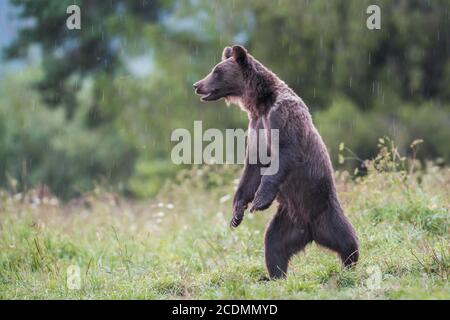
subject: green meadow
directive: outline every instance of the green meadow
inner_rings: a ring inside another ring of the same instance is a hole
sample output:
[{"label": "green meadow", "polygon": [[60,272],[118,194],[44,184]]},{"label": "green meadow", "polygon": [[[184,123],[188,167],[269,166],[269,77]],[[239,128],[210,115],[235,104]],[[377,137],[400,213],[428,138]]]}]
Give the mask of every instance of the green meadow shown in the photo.
[{"label": "green meadow", "polygon": [[[155,198],[147,201],[129,200],[101,188],[69,202],[64,202],[52,197],[40,197],[36,189],[23,194],[0,193],[0,298],[5,299],[450,299],[450,243],[449,227],[450,217],[450,169],[430,163],[422,166],[413,160],[396,157],[396,150],[383,147],[375,160],[368,162],[368,174],[357,178],[347,172],[335,172],[339,193],[345,211],[357,230],[361,247],[359,264],[353,270],[342,270],[335,254],[312,244],[292,259],[286,280],[260,281],[265,275],[263,244],[264,229],[276,206],[263,212],[246,215],[243,224],[235,231],[229,228],[233,192],[239,172],[237,166],[207,166],[181,171],[173,181],[166,184]],[[77,280],[73,281],[73,268],[79,271]]]}]

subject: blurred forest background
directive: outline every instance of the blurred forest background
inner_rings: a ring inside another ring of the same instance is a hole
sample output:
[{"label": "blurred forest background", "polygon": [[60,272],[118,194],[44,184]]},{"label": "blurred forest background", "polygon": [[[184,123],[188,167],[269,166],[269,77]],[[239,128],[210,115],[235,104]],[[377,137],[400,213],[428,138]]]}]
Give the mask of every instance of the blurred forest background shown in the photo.
[{"label": "blurred forest background", "polygon": [[[193,128],[193,120],[202,120],[204,128],[246,128],[247,116],[236,108],[226,108],[224,102],[204,105],[192,91],[192,83],[204,76],[219,59],[224,46],[237,43],[245,45],[253,55],[276,73],[302,97],[312,112],[315,123],[332,153],[332,158],[338,168],[338,149],[341,141],[362,159],[370,158],[377,152],[377,139],[387,135],[393,138],[404,153],[416,138],[424,139],[419,152],[420,159],[438,159],[438,164],[450,162],[450,2],[446,0],[407,0],[367,1],[355,0],[273,1],[141,0],[137,1],[113,0],[98,1],[64,0],[0,0],[0,187],[17,192],[43,184],[60,197],[69,198],[90,190],[97,185],[106,185],[127,195],[146,197],[158,191],[165,179],[172,177],[179,168],[170,162],[171,132],[177,128]],[[381,6],[381,30],[368,30],[366,9],[371,3]],[[66,7],[75,3],[81,7],[81,30],[68,30]]]}]

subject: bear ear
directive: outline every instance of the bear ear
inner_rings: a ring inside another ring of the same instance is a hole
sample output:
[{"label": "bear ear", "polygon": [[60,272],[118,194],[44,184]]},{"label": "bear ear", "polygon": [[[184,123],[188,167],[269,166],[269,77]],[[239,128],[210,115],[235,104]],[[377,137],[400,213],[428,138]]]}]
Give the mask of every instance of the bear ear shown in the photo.
[{"label": "bear ear", "polygon": [[234,58],[239,64],[243,64],[247,62],[247,58],[248,58],[247,54],[247,50],[242,46],[238,45],[234,45],[232,49]]},{"label": "bear ear", "polygon": [[222,60],[225,60],[231,57],[233,53],[233,52],[232,48],[227,46],[227,47],[224,48],[222,55]]}]

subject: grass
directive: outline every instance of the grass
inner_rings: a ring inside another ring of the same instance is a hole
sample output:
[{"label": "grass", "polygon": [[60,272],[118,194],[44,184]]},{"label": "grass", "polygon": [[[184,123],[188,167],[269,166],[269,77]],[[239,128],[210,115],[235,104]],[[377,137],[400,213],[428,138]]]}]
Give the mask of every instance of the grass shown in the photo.
[{"label": "grass", "polygon": [[[151,201],[131,201],[107,192],[97,190],[77,200],[63,204],[52,198],[39,198],[31,191],[27,195],[0,193],[0,299],[11,299],[243,299],[450,299],[449,277],[450,273],[449,231],[450,213],[450,169],[432,165],[412,170],[381,170],[382,161],[378,159],[369,165],[369,175],[353,180],[347,172],[337,172],[336,177],[341,201],[359,236],[361,247],[360,262],[354,270],[342,270],[338,258],[332,253],[313,244],[292,259],[287,279],[262,283],[259,279],[265,275],[263,244],[264,229],[275,208],[256,214],[247,214],[242,225],[232,232],[228,227],[233,189],[233,179],[238,176],[238,168],[209,166],[182,172],[176,181],[165,186],[158,198]],[[70,266],[79,266],[80,289],[70,289],[71,273],[67,271]]]}]

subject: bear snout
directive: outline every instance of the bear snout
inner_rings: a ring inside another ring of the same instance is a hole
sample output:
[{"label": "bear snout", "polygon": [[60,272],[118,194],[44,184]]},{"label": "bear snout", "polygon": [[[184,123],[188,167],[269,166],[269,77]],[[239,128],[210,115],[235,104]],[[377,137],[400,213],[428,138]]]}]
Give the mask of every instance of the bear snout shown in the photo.
[{"label": "bear snout", "polygon": [[194,82],[193,86],[195,93],[199,95],[205,95],[209,93],[208,90],[205,89],[205,86],[203,82],[201,81],[199,81],[195,83]]},{"label": "bear snout", "polygon": [[193,84],[193,86],[194,90],[196,94],[205,94],[203,86],[201,81],[199,81]]}]

